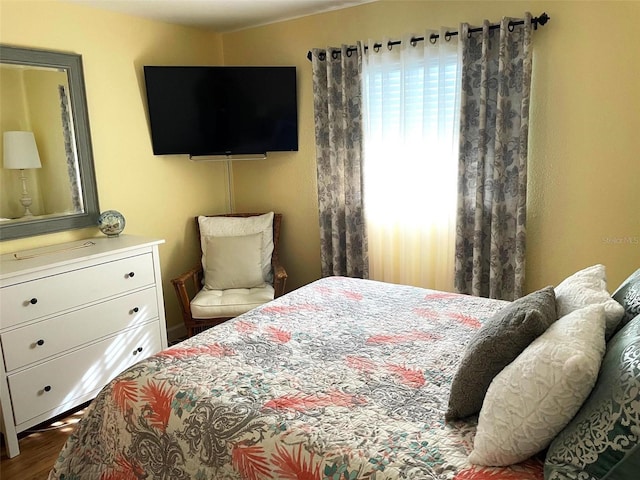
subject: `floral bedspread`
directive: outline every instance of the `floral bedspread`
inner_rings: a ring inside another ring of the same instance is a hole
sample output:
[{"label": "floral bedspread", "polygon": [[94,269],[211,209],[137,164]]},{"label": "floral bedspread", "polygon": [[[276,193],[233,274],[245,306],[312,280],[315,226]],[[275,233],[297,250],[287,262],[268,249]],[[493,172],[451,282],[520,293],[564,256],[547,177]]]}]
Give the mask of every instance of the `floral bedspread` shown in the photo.
[{"label": "floral bedspread", "polygon": [[224,324],[204,332],[136,364],[115,378],[95,399],[63,449],[48,478],[66,480],[166,479],[327,480],[446,479],[460,480],[481,479],[542,480],[542,461],[536,458],[509,468],[475,468],[467,462],[475,431],[475,421],[444,424],[449,386],[462,350],[471,334],[505,302],[371,281],[334,277],[319,280]]}]

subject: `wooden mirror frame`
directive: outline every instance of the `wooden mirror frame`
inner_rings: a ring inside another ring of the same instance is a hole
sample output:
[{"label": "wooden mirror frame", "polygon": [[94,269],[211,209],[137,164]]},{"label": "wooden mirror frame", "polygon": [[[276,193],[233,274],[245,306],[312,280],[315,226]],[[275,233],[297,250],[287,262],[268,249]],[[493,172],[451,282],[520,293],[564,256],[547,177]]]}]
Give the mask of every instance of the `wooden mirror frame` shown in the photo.
[{"label": "wooden mirror frame", "polygon": [[0,64],[7,64],[46,67],[62,69],[67,72],[69,86],[70,112],[73,122],[81,189],[84,203],[84,211],[47,218],[38,218],[8,223],[0,223],[0,240],[7,240],[95,226],[100,213],[99,208],[87,107],[82,60],[81,55],[76,54],[16,47],[0,44]]}]

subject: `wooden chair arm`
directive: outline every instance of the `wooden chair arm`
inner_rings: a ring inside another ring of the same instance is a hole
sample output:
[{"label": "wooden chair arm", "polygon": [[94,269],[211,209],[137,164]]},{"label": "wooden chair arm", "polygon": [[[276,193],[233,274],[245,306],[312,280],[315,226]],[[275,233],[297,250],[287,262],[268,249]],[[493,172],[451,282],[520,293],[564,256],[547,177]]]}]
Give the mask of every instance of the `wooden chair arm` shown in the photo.
[{"label": "wooden chair arm", "polygon": [[280,263],[278,258],[274,257],[272,260],[273,275],[274,279],[273,284],[275,292],[274,296],[276,298],[284,294],[286,282],[288,275],[284,267]]},{"label": "wooden chair arm", "polygon": [[186,322],[188,323],[192,321],[190,306],[191,298],[189,294],[189,288],[193,288],[193,296],[200,290],[203,271],[202,266],[200,263],[188,271],[171,280],[177,294],[182,314]]}]

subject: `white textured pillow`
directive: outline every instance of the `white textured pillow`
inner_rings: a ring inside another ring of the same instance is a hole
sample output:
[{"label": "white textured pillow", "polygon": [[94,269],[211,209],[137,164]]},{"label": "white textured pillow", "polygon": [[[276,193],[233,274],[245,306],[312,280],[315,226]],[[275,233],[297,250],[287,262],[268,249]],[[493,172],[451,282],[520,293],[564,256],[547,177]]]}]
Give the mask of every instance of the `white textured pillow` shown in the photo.
[{"label": "white textured pillow", "polygon": [[249,235],[222,237],[215,236],[207,237],[206,250],[206,264],[204,268],[205,288],[212,290],[220,290],[236,288],[251,288],[264,285],[264,280],[261,265],[261,233]]},{"label": "white textured pillow", "polygon": [[274,213],[270,212],[265,214],[247,217],[213,217],[199,216],[198,218],[201,240],[201,248],[203,253],[202,260],[203,267],[206,271],[207,259],[207,237],[216,236],[220,237],[239,236],[261,233],[261,263],[263,278],[265,282],[271,282],[271,257],[274,249],[273,240],[273,221]]},{"label": "white textured pillow", "polygon": [[473,450],[469,457],[469,463],[492,466],[504,466],[521,462],[547,447],[551,441],[568,423],[580,408],[594,386],[605,350],[605,313],[603,305],[591,305],[560,318],[526,348],[517,358],[495,377],[488,390],[480,412]]},{"label": "white textured pillow", "polygon": [[605,335],[607,339],[613,334],[624,313],[624,309],[607,291],[605,266],[598,264],[579,271],[563,280],[555,289],[557,313],[561,317],[573,311],[589,305],[600,304],[604,306],[606,317],[606,328]]}]

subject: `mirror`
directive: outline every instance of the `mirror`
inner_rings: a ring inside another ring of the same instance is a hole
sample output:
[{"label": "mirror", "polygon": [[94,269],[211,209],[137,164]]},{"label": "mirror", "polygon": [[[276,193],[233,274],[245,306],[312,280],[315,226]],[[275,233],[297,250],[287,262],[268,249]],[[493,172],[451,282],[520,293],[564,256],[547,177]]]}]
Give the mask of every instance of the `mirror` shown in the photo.
[{"label": "mirror", "polygon": [[0,162],[0,240],[5,240],[92,226],[96,225],[99,212],[81,55],[22,48],[0,45],[0,103],[2,110],[0,117],[2,162]]}]

